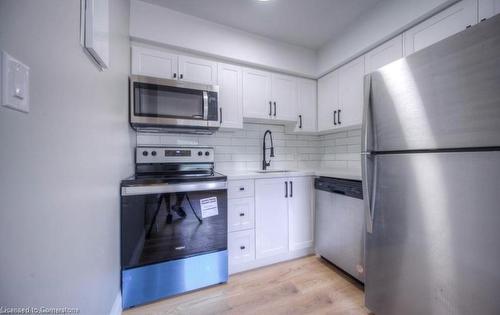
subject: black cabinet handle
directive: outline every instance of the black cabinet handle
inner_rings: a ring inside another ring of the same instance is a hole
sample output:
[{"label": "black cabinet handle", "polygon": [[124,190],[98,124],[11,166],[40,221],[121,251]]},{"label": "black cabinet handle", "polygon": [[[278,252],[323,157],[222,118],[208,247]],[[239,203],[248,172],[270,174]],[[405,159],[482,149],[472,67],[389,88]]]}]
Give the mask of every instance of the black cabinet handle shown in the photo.
[{"label": "black cabinet handle", "polygon": [[222,108],[219,109],[220,113],[220,124],[222,124]]},{"label": "black cabinet handle", "polygon": [[274,115],[276,118],[276,102],[273,103],[274,107]]},{"label": "black cabinet handle", "polygon": [[482,22],[486,20],[486,18],[483,18],[479,21]]},{"label": "black cabinet handle", "polygon": [[299,115],[299,129],[302,129],[302,115]]},{"label": "black cabinet handle", "polygon": [[247,247],[244,246],[240,246],[240,250],[243,250]]},{"label": "black cabinet handle", "polygon": [[272,103],[273,102],[269,101],[269,116],[272,116]]},{"label": "black cabinet handle", "polygon": [[333,114],[333,119],[334,125],[337,125],[336,119],[336,115],[337,111],[335,110]]},{"label": "black cabinet handle", "polygon": [[289,182],[285,181],[285,198],[288,198],[288,183]]},{"label": "black cabinet handle", "polygon": [[183,79],[183,74],[180,74],[180,79]]},{"label": "black cabinet handle", "polygon": [[240,187],[239,189],[240,191],[244,191],[245,188],[244,187]]},{"label": "black cabinet handle", "polygon": [[338,121],[339,126],[341,123],[340,115],[341,111],[339,108],[338,113],[338,120],[337,118]]},{"label": "black cabinet handle", "polygon": [[238,214],[241,216],[239,217],[242,217],[246,214],[243,213]]},{"label": "black cabinet handle", "polygon": [[472,26],[470,24],[466,26],[466,29],[470,28]]},{"label": "black cabinet handle", "polygon": [[290,196],[292,199],[293,195],[293,183],[294,182],[290,181]]},{"label": "black cabinet handle", "polygon": [[173,73],[173,78],[176,78],[177,76],[177,74],[175,73]]}]

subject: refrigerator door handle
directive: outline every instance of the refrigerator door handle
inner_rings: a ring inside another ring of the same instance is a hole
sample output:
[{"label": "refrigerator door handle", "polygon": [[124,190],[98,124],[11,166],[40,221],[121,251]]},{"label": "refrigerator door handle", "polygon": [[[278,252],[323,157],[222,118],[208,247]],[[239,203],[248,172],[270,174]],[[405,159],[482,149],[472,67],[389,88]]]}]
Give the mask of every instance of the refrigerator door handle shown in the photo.
[{"label": "refrigerator door handle", "polygon": [[362,153],[362,178],[363,198],[365,214],[366,228],[367,232],[371,234],[373,232],[373,228],[375,199],[374,196],[376,189],[376,166],[375,157],[370,153]]},{"label": "refrigerator door handle", "polygon": [[371,76],[366,74],[364,81],[364,106],[362,132],[362,178],[363,194],[365,213],[366,229],[368,233],[373,233],[374,202],[374,197],[376,189],[376,166],[375,157],[372,153],[373,147],[372,138],[373,140],[373,135],[371,111],[371,95],[372,91],[371,86]]}]

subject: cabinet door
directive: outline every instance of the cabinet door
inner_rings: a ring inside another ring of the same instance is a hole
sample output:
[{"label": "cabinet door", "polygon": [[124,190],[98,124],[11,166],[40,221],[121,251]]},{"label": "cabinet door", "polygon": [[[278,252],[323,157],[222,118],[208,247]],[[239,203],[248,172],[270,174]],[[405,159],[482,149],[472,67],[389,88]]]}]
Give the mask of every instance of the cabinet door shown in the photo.
[{"label": "cabinet door", "polygon": [[297,250],[312,247],[313,245],[314,226],[313,187],[313,181],[312,177],[298,177],[289,179],[290,184],[289,207],[289,236],[290,250]]},{"label": "cabinet door", "polygon": [[298,87],[298,106],[297,123],[295,129],[296,132],[304,131],[305,132],[313,132],[317,131],[317,84],[315,80],[303,79],[298,79],[297,83]]},{"label": "cabinet door", "polygon": [[296,121],[297,117],[297,83],[295,78],[288,76],[276,74],[272,74],[272,81],[271,88],[272,92],[273,110],[273,118],[279,120],[292,121]]},{"label": "cabinet door", "polygon": [[231,232],[254,228],[254,198],[243,198],[239,199],[228,199],[228,228],[229,232]]},{"label": "cabinet door", "polygon": [[369,52],[365,56],[365,73],[370,73],[390,63],[403,57],[403,35],[398,35],[398,36],[390,40],[375,48]]},{"label": "cabinet door", "polygon": [[362,124],[362,117],[364,98],[364,56],[362,56],[345,65],[339,69],[339,112],[337,112],[337,127],[346,127],[358,125]]},{"label": "cabinet door", "polygon": [[404,33],[405,47],[405,55],[407,56],[415,52],[431,45],[463,30],[468,26],[476,24],[477,18],[477,0],[462,0],[441,12],[433,16],[410,29]]},{"label": "cabinet door", "polygon": [[179,80],[204,84],[214,85],[217,84],[217,63],[215,62],[199,58],[190,57],[186,56],[179,56]]},{"label": "cabinet door", "polygon": [[149,76],[170,79],[177,79],[178,61],[178,56],[176,55],[157,50],[140,47],[132,47],[132,74]]},{"label": "cabinet door", "polygon": [[247,118],[260,118],[271,119],[272,115],[271,88],[271,77],[270,73],[253,69],[247,68],[243,70],[243,115]]},{"label": "cabinet door", "polygon": [[219,103],[221,126],[223,128],[243,128],[243,116],[242,93],[242,71],[240,67],[232,65],[219,63],[218,66],[218,74],[219,96]]},{"label": "cabinet door", "polygon": [[334,71],[324,76],[318,80],[318,112],[317,116],[318,124],[318,131],[325,131],[333,129],[335,127],[333,119],[334,111],[339,108],[339,85],[338,72]]},{"label": "cabinet door", "polygon": [[288,253],[288,198],[286,197],[286,190],[287,178],[273,178],[271,179],[259,179],[255,181],[255,206],[256,212],[255,216],[256,224],[256,255],[257,259]]},{"label": "cabinet door", "polygon": [[479,0],[479,21],[482,21],[500,13],[500,0]]},{"label": "cabinet door", "polygon": [[241,264],[255,260],[255,239],[254,230],[245,230],[247,231],[232,232],[228,234],[228,258],[230,266]]}]

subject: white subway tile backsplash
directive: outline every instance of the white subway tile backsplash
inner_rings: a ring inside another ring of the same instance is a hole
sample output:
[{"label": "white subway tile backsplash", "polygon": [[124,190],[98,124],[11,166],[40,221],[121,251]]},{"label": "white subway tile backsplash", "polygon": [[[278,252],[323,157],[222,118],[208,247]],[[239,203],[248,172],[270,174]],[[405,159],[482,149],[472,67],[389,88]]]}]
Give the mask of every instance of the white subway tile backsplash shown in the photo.
[{"label": "white subway tile backsplash", "polygon": [[[225,130],[219,131],[212,135],[160,134],[137,133],[137,145],[200,145],[215,146],[215,154],[216,168],[222,170],[254,170],[262,168],[262,136],[266,130],[272,130],[275,150],[275,157],[271,159],[271,169],[313,169],[322,167],[335,168],[360,168],[361,130],[355,129],[317,136],[313,135],[298,135],[285,133],[285,126],[245,123],[242,130],[230,131]],[[268,160],[270,152],[265,152]]]}]

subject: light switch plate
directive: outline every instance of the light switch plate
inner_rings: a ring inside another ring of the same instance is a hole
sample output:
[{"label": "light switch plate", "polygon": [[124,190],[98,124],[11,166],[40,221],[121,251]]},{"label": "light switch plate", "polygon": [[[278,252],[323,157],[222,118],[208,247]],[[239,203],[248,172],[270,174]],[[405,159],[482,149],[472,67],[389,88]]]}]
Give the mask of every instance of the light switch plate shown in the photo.
[{"label": "light switch plate", "polygon": [[2,50],[1,55],[1,105],[8,108],[27,113],[29,112],[29,76],[30,68],[21,62],[11,56]]}]

